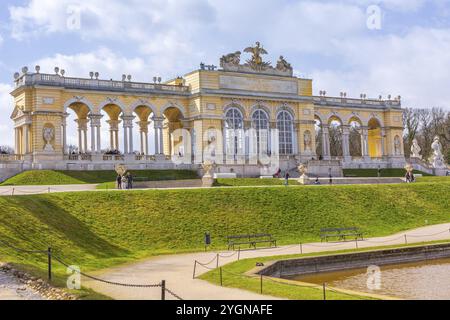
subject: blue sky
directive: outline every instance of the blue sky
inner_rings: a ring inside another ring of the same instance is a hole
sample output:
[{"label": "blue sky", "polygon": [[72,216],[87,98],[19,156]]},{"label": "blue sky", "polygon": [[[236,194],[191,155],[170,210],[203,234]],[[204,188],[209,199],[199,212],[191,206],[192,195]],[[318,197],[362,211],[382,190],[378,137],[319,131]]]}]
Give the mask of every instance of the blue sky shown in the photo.
[{"label": "blue sky", "polygon": [[[268,60],[275,61],[281,54],[294,66],[296,74],[313,78],[315,91],[326,90],[332,96],[346,90],[349,96],[359,97],[361,92],[373,97],[392,95],[402,95],[404,106],[421,107],[450,107],[450,0],[343,0],[339,1],[251,0],[240,1],[232,0],[86,0],[25,0],[19,1],[3,0],[0,12],[0,144],[13,144],[10,134],[12,126],[9,117],[12,110],[12,102],[9,96],[12,83],[12,74],[26,65],[32,69],[38,63],[44,72],[51,73],[55,66],[65,69],[68,76],[88,76],[89,71],[99,71],[102,79],[119,79],[123,73],[132,74],[135,81],[150,81],[156,74],[167,79],[195,70],[201,61],[218,65],[221,55],[239,50],[259,40],[269,52]],[[380,29],[368,28],[367,21],[373,18],[381,21]],[[366,10],[374,4],[379,10],[380,16]]]}]

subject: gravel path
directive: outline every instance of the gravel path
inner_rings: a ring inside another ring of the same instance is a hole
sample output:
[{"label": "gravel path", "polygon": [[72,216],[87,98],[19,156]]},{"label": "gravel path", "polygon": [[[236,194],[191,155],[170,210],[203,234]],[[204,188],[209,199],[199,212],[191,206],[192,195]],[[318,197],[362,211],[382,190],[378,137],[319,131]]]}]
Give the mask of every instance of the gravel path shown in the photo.
[{"label": "gravel path", "polygon": [[[244,290],[229,288],[223,288],[198,279],[193,279],[193,268],[195,260],[205,263],[211,261],[217,254],[210,252],[155,257],[144,261],[97,272],[97,276],[103,279],[122,283],[139,284],[150,284],[159,283],[163,279],[167,281],[167,287],[183,298],[189,300],[244,300],[275,299],[272,297],[264,296]],[[450,240],[450,223],[435,225],[396,234],[392,236],[368,239],[364,241],[358,241],[358,248],[364,248],[403,244],[405,243],[405,234],[407,243],[417,243],[438,240]],[[87,279],[83,279],[83,285],[91,288],[96,291],[116,299],[151,300],[157,300],[161,298],[161,289],[157,288],[142,289],[138,288],[122,287],[92,281]],[[282,255],[300,253],[300,245],[296,245],[262,250],[241,251],[241,259]],[[356,241],[341,243],[314,243],[304,244],[302,248],[303,253],[325,252],[356,248]],[[236,261],[237,254],[230,252],[222,252],[219,261],[220,266]],[[197,276],[209,270],[197,265]],[[217,263],[213,261],[208,267],[215,268]],[[167,299],[174,299],[168,293]]]}]

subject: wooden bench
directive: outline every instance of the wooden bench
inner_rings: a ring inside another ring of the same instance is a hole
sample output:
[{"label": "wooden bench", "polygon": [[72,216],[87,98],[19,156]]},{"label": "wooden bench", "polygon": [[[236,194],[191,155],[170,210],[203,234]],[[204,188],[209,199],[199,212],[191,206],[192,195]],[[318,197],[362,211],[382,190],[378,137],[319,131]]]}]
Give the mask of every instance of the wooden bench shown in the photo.
[{"label": "wooden bench", "polygon": [[355,240],[359,239],[363,240],[363,235],[359,228],[355,227],[351,227],[349,228],[325,228],[320,230],[321,234],[322,235],[320,235],[322,243],[324,241],[328,242],[328,239],[333,238],[335,238],[341,241],[346,241],[347,238],[354,238]]},{"label": "wooden bench", "polygon": [[276,241],[272,236],[271,234],[249,234],[245,235],[238,235],[228,236],[227,238],[228,246],[228,250],[233,249],[234,251],[236,246],[247,245],[256,249],[257,244],[260,244],[265,243],[270,244],[270,247],[274,246],[275,247],[277,246]]}]

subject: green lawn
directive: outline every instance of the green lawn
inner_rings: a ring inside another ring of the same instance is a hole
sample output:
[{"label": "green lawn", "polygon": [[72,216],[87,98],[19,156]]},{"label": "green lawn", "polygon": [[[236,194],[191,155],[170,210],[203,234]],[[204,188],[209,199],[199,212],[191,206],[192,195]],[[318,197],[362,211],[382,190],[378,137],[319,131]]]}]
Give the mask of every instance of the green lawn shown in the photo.
[{"label": "green lawn", "polygon": [[[287,260],[307,257],[359,252],[416,246],[421,244],[411,244],[405,245],[389,246],[356,250],[344,250],[340,251],[319,253],[277,256],[248,259],[234,262],[226,265],[222,267],[222,286],[236,288],[251,291],[257,293],[261,293],[261,278],[256,275],[250,275],[249,272],[254,269],[257,263],[267,263],[273,261]],[[273,296],[295,300],[323,300],[323,286],[308,287],[299,283],[295,285],[290,283],[286,284],[279,280],[273,281],[263,276],[263,294]],[[326,294],[327,300],[352,300],[371,299],[371,298],[354,294],[335,292],[328,289]],[[220,278],[220,269],[214,269],[198,277],[216,285],[221,285]],[[446,243],[441,241],[422,243],[422,245],[429,244]]]},{"label": "green lawn", "polygon": [[[45,170],[37,170],[35,171],[26,171],[7,180],[0,185],[5,186],[38,185],[56,185],[79,184],[98,184],[111,182],[115,181],[117,174],[113,171],[67,171]],[[198,178],[197,173],[193,171],[183,170],[129,170],[136,177],[146,181],[175,180],[190,179],[194,179]]]},{"label": "green lawn", "polygon": [[[429,224],[443,223],[450,221],[450,208],[449,203],[450,179],[437,183],[425,182],[414,184],[360,186],[280,187],[253,188],[249,187],[185,190],[162,190],[123,192],[99,192],[69,193],[6,197],[0,197],[0,239],[22,248],[39,249],[54,248],[56,254],[71,264],[81,266],[83,271],[91,271],[155,255],[203,250],[203,232],[212,233],[213,249],[225,249],[226,235],[235,234],[267,232],[273,234],[280,245],[318,240],[319,228],[328,227],[356,226],[363,229],[365,236],[381,236]],[[19,254],[0,245],[0,261],[12,262],[43,277],[46,272],[46,257],[42,255]],[[57,284],[64,284],[65,269],[57,264],[54,269]]]},{"label": "green lawn", "polygon": [[[217,179],[215,186],[221,187],[230,186],[236,187],[237,186],[280,186],[284,185],[285,180],[281,179],[271,179],[249,178],[235,178],[233,179]],[[299,185],[296,180],[289,180],[289,185]]]},{"label": "green lawn", "polygon": [[[344,176],[347,177],[378,177],[378,169],[344,169]],[[406,171],[403,169],[381,169],[381,177],[403,177],[406,175]],[[425,176],[430,176],[429,174],[419,171],[415,170],[413,174],[421,174]]]}]

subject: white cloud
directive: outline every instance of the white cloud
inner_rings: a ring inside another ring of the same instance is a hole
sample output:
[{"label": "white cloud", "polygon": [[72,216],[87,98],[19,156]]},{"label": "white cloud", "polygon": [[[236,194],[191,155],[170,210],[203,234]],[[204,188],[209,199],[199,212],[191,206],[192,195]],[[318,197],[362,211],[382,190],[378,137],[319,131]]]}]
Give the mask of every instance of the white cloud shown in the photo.
[{"label": "white cloud", "polygon": [[14,146],[14,139],[11,133],[13,132],[13,124],[9,116],[13,113],[13,100],[10,93],[13,89],[11,85],[0,83],[0,114],[3,116],[0,116],[0,145],[5,145]]},{"label": "white cloud", "polygon": [[100,72],[100,78],[112,78],[116,80],[121,79],[121,74],[131,74],[135,80],[150,80],[149,71],[144,61],[140,58],[127,58],[117,54],[105,47],[101,47],[96,50],[84,53],[79,53],[72,55],[68,55],[58,54],[38,60],[35,64],[40,65],[43,73],[52,73],[56,66],[66,71],[66,76],[71,77],[89,77],[89,71]]},{"label": "white cloud", "polygon": [[[166,78],[191,70],[201,61],[218,64],[219,55],[241,49],[259,39],[269,51],[272,62],[282,53],[302,73],[309,73],[315,79],[315,90],[325,89],[331,94],[338,94],[343,90],[356,97],[363,91],[373,97],[402,94],[405,105],[423,107],[433,105],[448,105],[450,95],[446,87],[450,80],[446,72],[449,68],[450,31],[446,29],[405,28],[402,34],[386,34],[384,30],[380,32],[369,32],[366,26],[366,9],[368,5],[379,4],[383,9],[403,13],[416,13],[432,0],[405,0],[285,1],[281,3],[270,0],[250,0],[244,1],[222,0],[133,0],[129,1],[97,0],[86,1],[74,0],[30,0],[25,5],[10,7],[12,36],[21,39],[58,33],[76,35],[83,40],[96,44],[100,49],[63,55],[51,53],[49,57],[37,61],[45,72],[51,72],[55,66],[66,69],[68,76],[87,76],[90,71],[99,71],[102,77],[119,79],[123,73],[132,74],[135,80],[150,81],[156,74]],[[79,5],[81,16],[81,28],[76,30],[67,28],[67,20],[70,15],[69,5]],[[111,48],[121,48],[127,55],[116,51]],[[437,4],[443,1],[432,1]]]},{"label": "white cloud", "polygon": [[405,106],[417,107],[450,106],[450,93],[447,88],[450,81],[450,57],[445,53],[450,51],[450,29],[430,29],[416,28],[403,37],[397,36],[385,36],[376,38],[364,39],[358,42],[346,42],[341,44],[341,54],[348,64],[348,69],[340,71],[315,69],[314,76],[316,80],[316,89],[327,89],[334,94],[338,94],[341,90],[350,90],[353,96],[357,96],[363,92],[375,97],[382,93],[385,97],[389,94],[395,96],[401,94]]}]

